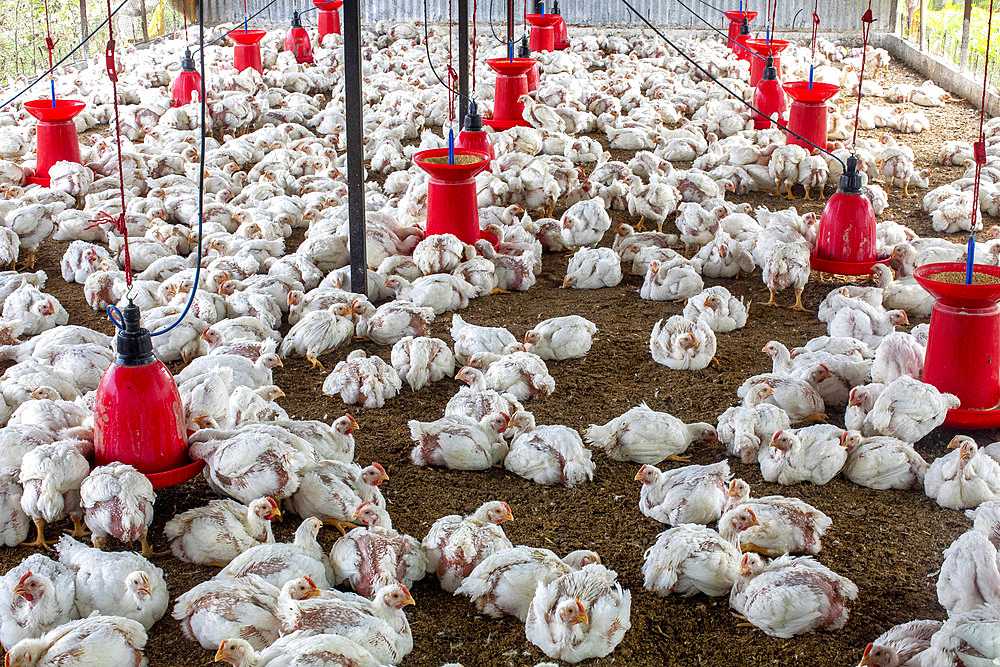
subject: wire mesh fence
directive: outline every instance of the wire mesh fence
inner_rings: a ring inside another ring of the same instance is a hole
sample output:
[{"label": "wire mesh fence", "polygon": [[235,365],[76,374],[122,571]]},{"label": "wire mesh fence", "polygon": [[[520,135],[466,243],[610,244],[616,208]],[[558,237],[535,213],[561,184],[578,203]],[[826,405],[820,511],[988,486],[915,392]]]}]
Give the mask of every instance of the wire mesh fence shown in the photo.
[{"label": "wire mesh fence", "polygon": [[[963,27],[965,12],[965,1],[925,0],[926,14],[924,23],[926,31],[926,50],[933,54],[946,58],[957,66],[965,63],[967,69],[980,77],[987,62],[987,48],[986,41],[990,0],[971,0],[967,46],[963,58]],[[921,43],[920,36],[920,0],[899,0],[899,21],[898,30],[901,35],[917,44]],[[1000,68],[997,64],[1000,59],[1000,12],[995,9],[992,39],[990,45],[988,80],[994,85],[1000,85]]]},{"label": "wire mesh fence", "polygon": [[[50,36],[54,44],[53,57],[56,62],[108,15],[107,0],[3,0],[0,4],[0,85],[45,70],[50,64],[45,37]],[[182,7],[181,0],[129,0],[128,4],[113,18],[113,29],[117,43],[140,42],[173,32],[182,27],[184,10],[193,18],[196,0],[186,0],[188,7]],[[102,52],[109,35],[105,27],[93,37],[81,57]],[[117,7],[121,0],[112,0],[112,8]]]}]

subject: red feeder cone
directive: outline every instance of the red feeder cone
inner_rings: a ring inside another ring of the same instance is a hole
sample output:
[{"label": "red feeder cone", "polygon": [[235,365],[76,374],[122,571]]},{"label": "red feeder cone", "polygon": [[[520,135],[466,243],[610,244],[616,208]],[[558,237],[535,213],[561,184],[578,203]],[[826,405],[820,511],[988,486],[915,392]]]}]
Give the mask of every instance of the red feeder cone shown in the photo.
[{"label": "red feeder cone", "polygon": [[767,58],[771,57],[779,79],[781,70],[780,59],[780,53],[788,47],[790,42],[783,40],[773,39],[769,42],[758,39],[749,39],[745,41],[747,48],[761,57],[750,56],[751,69],[750,74],[750,85],[756,87],[763,75],[764,70],[767,65]]},{"label": "red feeder cone", "polygon": [[[966,266],[965,262],[926,264],[914,270],[914,277],[936,300],[932,313],[922,381],[935,385],[940,391],[955,394],[961,402],[960,408],[949,410],[944,425],[951,428],[980,429],[1000,427],[1000,306],[1000,283],[964,285]],[[975,264],[974,273],[1000,279],[1000,267]],[[946,282],[940,279],[944,273],[958,278],[959,283]]]},{"label": "red feeder cone", "polygon": [[186,49],[185,54],[181,61],[181,71],[171,85],[171,93],[174,106],[183,106],[191,103],[193,94],[200,97],[202,80],[200,73],[196,71],[194,60],[189,49]]},{"label": "red feeder cone", "polygon": [[525,18],[532,26],[530,33],[529,47],[532,52],[551,51],[555,50],[555,26],[562,20],[559,16],[552,14],[526,14]]},{"label": "red feeder cone", "polygon": [[[488,153],[466,149],[455,149],[456,164],[448,164],[448,148],[421,151],[414,155],[414,162],[430,176],[428,183],[426,236],[448,233],[453,234],[468,244],[474,244],[480,237],[477,194],[475,184],[475,176],[487,167],[490,159]],[[459,164],[460,156],[475,159],[471,163]]]},{"label": "red feeder cone", "polygon": [[555,42],[554,46],[556,50],[564,50],[569,49],[570,45],[568,38],[568,31],[566,22],[560,13],[558,0],[553,0],[552,13],[559,17],[559,21],[555,26]]},{"label": "red feeder cone", "polygon": [[[839,85],[814,82],[811,89],[808,81],[784,83],[783,88],[793,100],[789,112],[788,128],[817,145],[825,149],[827,145],[828,128],[827,123],[827,101],[839,92]],[[786,144],[797,144],[811,151],[814,147],[789,133],[786,140]]]},{"label": "red feeder cone", "polygon": [[857,170],[857,157],[848,157],[846,171],[841,176],[838,190],[827,202],[820,220],[816,243],[811,260],[811,267],[818,271],[843,275],[868,275],[873,264],[887,261],[888,257],[876,258],[876,226],[874,213],[870,201],[862,193],[862,179]]},{"label": "red feeder cone", "polygon": [[313,4],[318,8],[318,31],[320,43],[327,34],[341,34],[341,28],[339,14],[340,7],[344,4],[343,0],[313,0]]},{"label": "red feeder cone", "polygon": [[[534,64],[526,73],[528,92],[532,92],[538,89],[540,82],[539,63],[535,60]],[[522,37],[518,52],[518,58],[532,58],[526,37]]]},{"label": "red feeder cone", "polygon": [[488,133],[484,131],[482,117],[478,113],[477,104],[471,101],[468,113],[464,121],[464,129],[460,132],[455,145],[456,149],[462,149],[480,152],[488,155],[491,161],[495,156],[493,145]]},{"label": "red feeder cone", "polygon": [[744,20],[741,24],[738,32],[734,39],[733,50],[739,60],[751,61],[751,56],[746,45],[750,37],[750,32],[748,22]]},{"label": "red feeder cone", "polygon": [[754,105],[761,113],[754,113],[754,123],[755,129],[767,129],[771,127],[771,117],[776,113],[780,123],[784,124],[786,119],[787,103],[785,95],[778,78],[778,74],[770,56],[767,56],[767,65],[764,69],[761,80],[757,83],[754,96]]},{"label": "red feeder cone", "polygon": [[738,53],[736,41],[740,33],[742,22],[746,21],[748,25],[758,16],[758,12],[746,11],[725,11],[724,15],[730,22],[728,28],[728,40],[727,44],[734,53]]},{"label": "red feeder cone", "polygon": [[297,63],[302,64],[314,63],[310,38],[307,31],[302,27],[298,11],[292,13],[293,14],[291,26],[284,43],[285,50],[294,53]]},{"label": "red feeder cone", "polygon": [[149,332],[140,327],[140,309],[131,303],[122,310],[123,330],[119,330],[116,339],[117,357],[102,377],[96,396],[94,438],[96,466],[116,461],[131,465],[148,476],[155,489],[173,485],[193,478],[201,469],[203,462],[189,460],[184,429],[185,422],[182,402],[172,375],[162,362],[154,357]]},{"label": "red feeder cone", "polygon": [[530,125],[523,118],[523,104],[517,101],[520,97],[528,92],[528,87],[526,74],[531,67],[538,63],[532,58],[516,58],[512,60],[505,58],[487,59],[487,63],[497,74],[495,88],[494,108],[492,118],[484,121],[486,125],[500,131],[516,126],[526,126]]},{"label": "red feeder cone", "polygon": [[24,104],[25,109],[38,120],[36,127],[37,148],[35,174],[27,179],[32,183],[48,187],[50,182],[48,174],[50,167],[59,161],[81,162],[81,157],[77,129],[73,118],[85,108],[85,102],[70,100],[54,100],[50,99],[27,100]]},{"label": "red feeder cone", "polygon": [[252,31],[234,31],[229,33],[229,38],[235,42],[234,51],[234,66],[239,72],[249,68],[253,68],[262,74],[262,60],[259,42],[266,35],[266,31],[260,30]]}]

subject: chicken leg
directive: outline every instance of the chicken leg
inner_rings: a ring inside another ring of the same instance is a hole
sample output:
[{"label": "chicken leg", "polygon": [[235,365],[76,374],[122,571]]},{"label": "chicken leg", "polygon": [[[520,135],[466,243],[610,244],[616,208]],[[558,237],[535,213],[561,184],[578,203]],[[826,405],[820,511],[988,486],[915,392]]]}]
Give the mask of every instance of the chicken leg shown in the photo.
[{"label": "chicken leg", "polygon": [[795,198],[793,194],[792,193],[791,187],[790,185],[786,185],[787,196],[785,198],[789,200],[794,200]]},{"label": "chicken leg", "polygon": [[808,185],[804,185],[804,199],[807,201],[812,201],[811,197],[810,196],[810,188]]},{"label": "chicken leg", "polygon": [[800,421],[807,424],[812,423],[827,423],[828,419],[827,415],[824,413],[814,413],[807,416]]},{"label": "chicken leg", "polygon": [[778,307],[779,305],[775,299],[775,294],[773,289],[769,288],[770,298],[769,302],[758,302],[760,305]]},{"label": "chicken leg", "polygon": [[88,536],[90,533],[83,524],[82,516],[70,515],[74,526],[73,530],[70,534],[70,536],[75,538]]},{"label": "chicken leg", "polygon": [[784,195],[781,194],[781,184],[780,180],[776,179],[775,184],[776,188],[775,195],[780,197]]},{"label": "chicken leg", "polygon": [[645,230],[645,217],[641,217],[639,221],[636,225],[634,229],[638,232],[641,232]]},{"label": "chicken leg", "polygon": [[903,188],[904,190],[904,195],[905,197],[909,197],[911,196],[908,190],[909,181],[907,180],[904,184]]},{"label": "chicken leg", "polygon": [[497,294],[508,294],[512,293],[508,290],[504,290],[496,287],[488,294],[492,295]]},{"label": "chicken leg", "polygon": [[314,356],[310,355],[306,355],[306,359],[312,364],[311,368],[314,369],[318,367],[321,371],[325,371],[323,364]]},{"label": "chicken leg", "polygon": [[749,542],[741,542],[739,546],[742,553],[747,553],[751,552],[766,557],[772,557],[771,553],[766,549]]},{"label": "chicken leg", "polygon": [[151,546],[148,541],[148,531],[143,531],[143,532],[140,538],[141,548],[141,555],[146,558],[161,556],[171,553],[169,549],[157,552]]},{"label": "chicken leg", "polygon": [[24,262],[22,268],[29,271],[34,269],[36,253],[35,251],[29,251],[25,257]]},{"label": "chicken leg", "polygon": [[35,518],[34,523],[36,530],[36,540],[32,542],[28,542],[24,543],[24,546],[29,546],[40,547],[49,550],[51,549],[50,544],[53,544],[44,539],[45,520],[41,518]]},{"label": "chicken leg", "polygon": [[342,535],[346,535],[347,528],[352,529],[357,527],[356,524],[346,521],[330,518],[322,520],[325,525],[333,525]]},{"label": "chicken leg", "polygon": [[802,301],[802,290],[796,290],[796,300],[794,305],[790,307],[792,310],[796,310],[802,312],[812,312],[803,306]]},{"label": "chicken leg", "polygon": [[686,463],[690,461],[691,457],[690,455],[681,455],[674,454],[667,456],[664,460],[676,461],[680,462],[684,462]]}]

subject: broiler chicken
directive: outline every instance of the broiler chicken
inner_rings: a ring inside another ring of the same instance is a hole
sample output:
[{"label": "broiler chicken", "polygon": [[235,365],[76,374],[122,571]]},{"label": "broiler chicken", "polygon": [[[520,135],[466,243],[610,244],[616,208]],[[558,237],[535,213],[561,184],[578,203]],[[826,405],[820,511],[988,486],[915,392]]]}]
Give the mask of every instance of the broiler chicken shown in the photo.
[{"label": "broiler chicken", "polygon": [[349,665],[353,667],[383,667],[383,663],[375,658],[368,650],[352,640],[338,634],[314,634],[298,631],[281,637],[272,644],[257,653],[249,642],[239,638],[226,639],[220,645],[215,657],[215,662],[224,662],[236,667],[244,667],[262,665],[320,665],[328,663]]},{"label": "broiler chicken", "polygon": [[463,416],[447,416],[433,422],[421,422],[413,419],[408,422],[411,438],[416,444],[411,451],[410,458],[415,465],[435,465],[460,470],[485,470],[502,461],[510,450],[501,435],[508,425],[509,415],[493,413],[485,416],[479,421]]},{"label": "broiler chicken", "polygon": [[954,395],[940,392],[933,386],[905,375],[899,377],[891,382],[879,394],[864,421],[865,425],[876,433],[913,443],[918,441],[945,421],[948,410],[959,407],[960,402]]},{"label": "broiler chicken", "polygon": [[401,381],[405,381],[414,392],[428,384],[453,376],[456,359],[445,341],[437,338],[408,336],[399,340],[393,347],[390,357],[392,365],[397,372]]},{"label": "broiler chicken", "polygon": [[835,573],[808,556],[801,557],[783,556],[765,565],[757,554],[745,554],[742,560],[739,575],[730,595],[730,604],[735,611],[743,615],[750,623],[770,636],[788,638],[801,634],[824,630],[830,631],[840,629],[846,624],[849,614],[847,602],[857,598],[858,588],[852,581]]},{"label": "broiler chicken", "polygon": [[726,503],[726,495],[731,475],[727,460],[709,465],[691,465],[662,472],[653,465],[644,465],[635,476],[635,480],[642,483],[639,501],[640,512],[662,523],[674,526],[685,523],[707,524],[719,520]]},{"label": "broiler chicken", "polygon": [[681,300],[693,297],[702,291],[704,283],[694,264],[679,257],[665,262],[653,259],[649,264],[640,293],[640,298],[658,301]]},{"label": "broiler chicken", "polygon": [[40,445],[25,454],[21,463],[20,482],[24,490],[21,500],[21,505],[26,515],[33,520],[37,532],[36,541],[31,545],[49,548],[44,536],[45,524],[55,522],[69,515],[74,523],[73,536],[85,535],[82,522],[83,510],[80,504],[80,486],[89,473],[89,464],[72,441],[59,441],[45,445]]},{"label": "broiler chicken", "polygon": [[562,238],[563,242],[567,247],[574,248],[585,246],[595,247],[601,240],[604,234],[611,227],[611,219],[606,209],[605,201],[599,197],[577,202],[568,208],[560,220]]},{"label": "broiler chicken", "polygon": [[60,562],[70,568],[75,574],[75,600],[78,614],[85,618],[95,611],[107,615],[125,617],[139,622],[148,630],[166,613],[169,601],[169,595],[162,570],[151,563],[143,557],[131,552],[105,552],[82,544],[65,534],[56,545]]},{"label": "broiler chicken", "polygon": [[[547,397],[555,391],[555,381],[548,371],[546,363],[537,355],[521,350],[504,355],[489,365],[484,374],[486,381],[491,388],[503,394],[508,394],[520,401],[527,401],[537,397]],[[470,365],[475,365],[479,354],[470,359]]]},{"label": "broiler chicken", "polygon": [[585,659],[608,656],[622,640],[630,628],[631,594],[617,582],[617,573],[598,563],[593,563],[538,587],[529,607],[525,622],[525,637],[542,650],[547,656],[575,664]]},{"label": "broiler chicken", "polygon": [[597,289],[605,287],[613,287],[619,284],[622,278],[621,261],[618,255],[610,248],[585,248],[578,250],[570,259],[562,286],[578,289]]},{"label": "broiler chicken", "polygon": [[978,448],[974,440],[966,436],[954,436],[948,446],[951,452],[934,460],[925,474],[924,485],[926,494],[940,505],[950,509],[961,509],[974,508],[984,502],[1000,500],[1000,464]]},{"label": "broiler chicken", "polygon": [[[369,338],[374,342],[381,345],[392,345],[405,336],[427,336],[430,332],[430,324],[434,321],[435,314],[433,308],[419,307],[406,301],[392,301],[381,306],[369,316],[362,317],[356,324],[356,335]],[[358,300],[351,307],[357,313]]]},{"label": "broiler chicken", "polygon": [[561,425],[539,426],[516,437],[511,443],[509,452],[504,459],[504,467],[518,475],[540,484],[557,484],[567,487],[572,487],[592,479],[595,465],[591,458],[591,451],[585,447],[577,430]]},{"label": "broiler chicken", "polygon": [[223,567],[241,553],[259,544],[275,542],[270,522],[280,516],[277,502],[269,497],[255,499],[248,507],[230,499],[214,500],[207,505],[191,509],[175,516],[167,522],[164,531],[173,553],[179,560],[218,567]]},{"label": "broiler chicken", "polygon": [[205,649],[215,649],[224,641],[231,638],[240,638],[249,642],[257,651],[271,644],[278,638],[281,624],[277,614],[277,604],[280,591],[254,574],[240,578],[214,578],[197,585],[178,597],[171,616],[179,622],[184,636],[197,642]]},{"label": "broiler chicken", "polygon": [[351,521],[355,509],[363,502],[371,502],[381,507],[385,507],[385,501],[378,486],[389,477],[378,462],[364,468],[354,463],[321,460],[302,472],[299,487],[288,501],[290,509],[301,517],[319,517],[323,522],[334,526],[343,534],[348,526],[353,528]]},{"label": "broiler chicken", "polygon": [[736,393],[743,401],[744,407],[754,400],[760,400],[759,396],[753,397],[754,388],[765,384],[772,388],[772,393],[763,400],[782,409],[792,424],[808,421],[825,421],[825,404],[822,396],[815,386],[831,376],[829,369],[820,364],[806,379],[800,379],[787,374],[766,373],[753,376],[742,383]]},{"label": "broiler chicken", "polygon": [[280,348],[281,355],[286,357],[291,353],[302,355],[311,363],[313,368],[323,369],[322,363],[317,358],[320,354],[335,349],[352,338],[355,330],[354,324],[350,316],[350,307],[338,303],[325,310],[315,310],[304,315],[285,335]]},{"label": "broiler chicken", "polygon": [[777,431],[772,438],[769,447],[760,451],[759,459],[764,480],[790,486],[807,480],[820,485],[827,483],[841,471],[846,463],[849,449],[861,443],[862,437],[860,433],[844,430],[830,424],[821,424],[797,429]]},{"label": "broiler chicken", "polygon": [[517,413],[523,411],[523,406],[517,399],[508,394],[502,394],[490,388],[489,384],[481,371],[467,365],[460,370],[454,379],[464,381],[469,385],[461,388],[449,401],[445,410],[445,416],[463,416],[468,417],[478,422],[488,415],[501,413],[513,416]]},{"label": "broiler chicken", "polygon": [[775,557],[788,553],[818,554],[821,549],[821,539],[833,521],[821,511],[797,498],[777,495],[751,498],[749,485],[741,479],[735,479],[730,484],[725,512],[719,522],[719,533],[744,552],[752,552],[766,556]]},{"label": "broiler chicken", "polygon": [[922,664],[922,655],[930,646],[932,637],[942,626],[942,622],[934,620],[915,620],[892,627],[877,638],[865,648],[859,667],[900,667],[909,666],[918,667]]},{"label": "broiler chicken", "polygon": [[370,598],[382,587],[394,584],[400,584],[408,588],[426,575],[427,559],[418,540],[394,530],[388,512],[369,502],[364,502],[355,510],[354,515],[363,525],[349,532],[334,543],[330,553],[330,561],[334,571],[334,583],[348,582],[351,588],[360,595]]},{"label": "broiler chicken", "polygon": [[118,616],[93,615],[87,618],[72,621],[51,630],[39,638],[24,639],[11,649],[4,660],[12,667],[35,665],[60,665],[66,667],[85,667],[89,665],[146,665],[144,654],[147,637],[146,631],[139,622]]},{"label": "broiler chicken", "polygon": [[922,655],[923,665],[945,665],[949,667],[959,667],[963,665],[989,665],[1000,659],[1000,605],[990,604],[949,618],[942,626],[940,630],[931,637],[930,646]]},{"label": "broiler chicken", "polygon": [[452,318],[450,334],[454,342],[455,358],[459,363],[466,364],[471,356],[479,353],[502,354],[507,347],[517,342],[516,337],[505,328],[480,326],[465,322],[457,312]]},{"label": "broiler chicken", "polygon": [[737,577],[741,556],[739,550],[728,540],[712,529],[696,524],[682,524],[661,533],[653,546],[644,553],[643,575],[645,588],[663,597],[674,594],[687,597],[700,593],[710,596],[728,595]]},{"label": "broiler chicken", "polygon": [[666,320],[660,320],[655,324],[651,333],[649,346],[653,360],[674,370],[700,370],[706,368],[714,358],[717,344],[715,333],[703,319],[692,321],[681,315],[675,315]]},{"label": "broiler chicken", "polygon": [[84,520],[92,535],[92,543],[99,549],[104,549],[109,535],[123,542],[140,541],[144,558],[155,554],[147,539],[148,528],[153,518],[153,507],[155,496],[152,485],[146,477],[131,466],[117,462],[95,468],[83,482],[80,488],[81,503],[84,510]]},{"label": "broiler chicken", "polygon": [[585,318],[575,315],[547,319],[537,324],[525,334],[524,345],[527,352],[538,356],[544,360],[555,360],[559,361],[584,357],[591,348],[593,335],[598,331],[596,325]]},{"label": "broiler chicken", "polygon": [[513,546],[499,524],[514,520],[510,508],[505,502],[489,501],[480,506],[474,513],[465,517],[458,515],[448,515],[436,520],[422,541],[422,547],[427,557],[427,571],[435,573],[444,591],[454,593],[475,568],[488,557]]},{"label": "broiler chicken", "polygon": [[384,406],[386,401],[396,396],[402,387],[402,383],[394,368],[377,355],[368,356],[364,350],[353,350],[344,361],[340,361],[323,383],[323,394],[331,396],[339,395],[345,404],[360,404],[367,408],[379,408]]},{"label": "broiler chicken", "polygon": [[586,550],[574,551],[561,559],[548,549],[517,546],[512,548],[499,551],[481,561],[463,582],[455,593],[469,597],[479,612],[494,618],[510,615],[524,621],[538,585],[546,585],[557,578],[593,563],[600,563],[600,558],[596,553]]},{"label": "broiler chicken", "polygon": [[718,440],[726,446],[727,453],[738,458],[744,463],[751,463],[757,460],[760,448],[763,443],[769,443],[775,432],[790,428],[790,421],[787,414],[779,407],[765,401],[773,395],[773,390],[766,382],[754,386],[747,393],[741,406],[728,408],[718,419],[717,434]]},{"label": "broiler chicken", "polygon": [[997,549],[981,531],[970,530],[957,538],[943,553],[944,559],[937,580],[937,599],[950,617],[988,605],[1000,605],[1000,560]]},{"label": "broiler chicken", "polygon": [[694,321],[702,317],[715,333],[727,333],[742,328],[746,324],[748,317],[748,308],[742,299],[737,299],[723,286],[713,286],[690,298],[683,311],[683,316],[689,320]]},{"label": "broiler chicken", "polygon": [[651,222],[657,225],[657,231],[662,233],[662,228],[667,216],[675,212],[682,199],[681,193],[675,185],[669,182],[669,177],[661,177],[656,174],[651,174],[648,183],[644,183],[638,178],[633,179],[630,189],[626,195],[629,214],[641,218],[636,227],[641,232],[646,222]]},{"label": "broiler chicken", "polygon": [[894,438],[882,436],[865,437],[861,443],[851,448],[848,454],[848,459],[843,471],[845,477],[856,484],[875,489],[899,489],[922,488],[928,464],[919,453],[915,451],[913,445]]},{"label": "broiler chicken", "polygon": [[708,423],[684,424],[681,420],[667,413],[653,411],[644,402],[603,425],[589,425],[585,437],[588,444],[606,452],[608,458],[618,461],[631,461],[636,463],[656,465],[665,460],[687,461],[689,457],[681,456],[693,442],[715,443],[717,439],[716,429]]},{"label": "broiler chicken", "polygon": [[79,616],[75,601],[75,573],[65,565],[39,554],[32,554],[0,578],[0,643],[9,650],[23,639],[39,637],[45,633]]},{"label": "broiler chicken", "polygon": [[333,574],[322,548],[316,538],[323,524],[319,519],[310,516],[299,525],[292,543],[264,543],[250,548],[237,556],[218,573],[217,578],[243,578],[249,575],[255,575],[274,586],[282,585],[300,576],[307,576],[317,582],[321,582],[324,588],[328,588]]}]

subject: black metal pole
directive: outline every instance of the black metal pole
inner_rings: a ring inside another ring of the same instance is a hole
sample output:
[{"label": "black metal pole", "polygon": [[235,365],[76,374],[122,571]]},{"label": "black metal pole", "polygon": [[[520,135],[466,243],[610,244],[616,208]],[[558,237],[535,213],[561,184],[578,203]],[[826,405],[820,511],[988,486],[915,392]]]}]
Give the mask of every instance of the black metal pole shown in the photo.
[{"label": "black metal pole", "polygon": [[508,30],[508,39],[509,49],[513,48],[515,28],[514,27],[514,0],[508,0],[507,8]]},{"label": "black metal pole", "polygon": [[344,23],[343,27],[345,74],[345,105],[347,148],[348,211],[349,223],[349,241],[351,261],[351,291],[366,295],[367,285],[366,233],[364,187],[364,156],[362,110],[362,76],[360,0],[346,0],[344,6]]},{"label": "black metal pole", "polygon": [[468,112],[469,82],[469,4],[468,0],[458,0],[458,30],[459,52],[458,82],[459,88],[459,127],[464,127],[464,120]]}]

